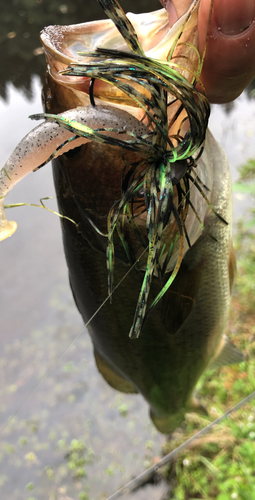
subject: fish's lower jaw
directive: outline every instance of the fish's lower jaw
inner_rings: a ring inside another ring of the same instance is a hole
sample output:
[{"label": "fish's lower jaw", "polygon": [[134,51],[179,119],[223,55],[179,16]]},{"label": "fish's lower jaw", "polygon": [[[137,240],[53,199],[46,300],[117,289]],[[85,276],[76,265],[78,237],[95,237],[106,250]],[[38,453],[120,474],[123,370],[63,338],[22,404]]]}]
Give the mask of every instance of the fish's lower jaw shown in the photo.
[{"label": "fish's lower jaw", "polygon": [[185,412],[179,412],[175,414],[158,416],[157,414],[156,416],[154,412],[151,408],[150,413],[150,417],[158,431],[162,433],[163,434],[169,434],[173,432],[176,428],[180,427],[185,417]]}]

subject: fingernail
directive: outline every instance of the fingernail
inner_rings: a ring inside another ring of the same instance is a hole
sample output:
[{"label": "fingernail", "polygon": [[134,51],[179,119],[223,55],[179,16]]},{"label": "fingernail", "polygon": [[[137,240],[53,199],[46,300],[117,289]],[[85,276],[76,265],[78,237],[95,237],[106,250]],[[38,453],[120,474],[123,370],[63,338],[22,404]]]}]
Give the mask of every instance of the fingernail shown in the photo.
[{"label": "fingernail", "polygon": [[217,26],[219,31],[223,34],[229,36],[235,36],[240,34],[249,28],[253,21],[255,17],[255,4],[254,0],[215,0],[214,5],[214,15]]}]

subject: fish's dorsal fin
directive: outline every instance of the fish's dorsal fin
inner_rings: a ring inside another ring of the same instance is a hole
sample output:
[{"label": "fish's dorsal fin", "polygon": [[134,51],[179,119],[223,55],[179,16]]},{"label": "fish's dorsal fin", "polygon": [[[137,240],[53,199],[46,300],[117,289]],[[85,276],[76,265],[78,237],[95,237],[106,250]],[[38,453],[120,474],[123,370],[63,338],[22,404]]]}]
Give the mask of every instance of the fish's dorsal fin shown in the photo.
[{"label": "fish's dorsal fin", "polygon": [[220,346],[220,350],[218,350],[218,353],[214,359],[210,363],[207,369],[213,369],[221,367],[225,365],[229,365],[245,361],[245,357],[243,353],[236,348],[236,347],[230,340],[226,335],[224,335],[221,342]]}]

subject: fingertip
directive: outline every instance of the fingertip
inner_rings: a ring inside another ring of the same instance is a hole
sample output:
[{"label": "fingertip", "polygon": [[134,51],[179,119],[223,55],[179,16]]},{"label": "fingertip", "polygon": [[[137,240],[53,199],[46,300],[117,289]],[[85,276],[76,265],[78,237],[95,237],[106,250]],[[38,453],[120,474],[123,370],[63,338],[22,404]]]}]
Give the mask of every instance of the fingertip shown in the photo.
[{"label": "fingertip", "polygon": [[[235,99],[251,81],[255,75],[255,23],[253,20],[246,31],[241,31],[237,34],[229,36],[222,32],[222,26],[219,28],[219,16],[215,15],[220,7],[218,0],[216,0],[211,15],[211,21],[207,38],[208,22],[210,12],[211,0],[201,0],[198,19],[199,45],[200,54],[202,55],[206,43],[206,55],[201,76],[209,101],[213,103],[224,103],[229,102]],[[245,24],[247,24],[247,15],[246,19],[242,18]],[[225,7],[228,0],[224,0]],[[238,27],[235,23],[235,31]],[[233,16],[232,18],[232,27],[233,25]]]}]

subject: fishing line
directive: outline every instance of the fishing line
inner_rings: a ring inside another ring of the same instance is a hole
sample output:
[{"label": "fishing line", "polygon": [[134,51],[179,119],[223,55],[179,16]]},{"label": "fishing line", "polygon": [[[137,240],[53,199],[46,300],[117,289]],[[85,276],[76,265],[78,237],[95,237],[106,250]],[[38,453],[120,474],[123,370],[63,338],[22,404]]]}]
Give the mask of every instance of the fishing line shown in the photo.
[{"label": "fishing line", "polygon": [[49,368],[41,379],[36,386],[24,400],[14,413],[11,415],[0,429],[0,435],[2,435],[3,431],[12,420],[18,415],[20,411],[24,406],[25,404],[37,390],[40,386],[53,371],[64,356],[68,350],[75,342],[79,337],[83,331],[90,323],[111,297],[114,292],[121,284],[140,260],[147,251],[148,247],[143,250],[143,251],[135,263],[131,266],[127,272],[114,288],[113,292],[109,295],[105,299],[98,308],[93,314],[87,322],[86,322],[64,350],[54,364]]},{"label": "fishing line", "polygon": [[122,496],[122,495],[131,493],[135,490],[144,485],[151,477],[154,474],[162,467],[167,464],[179,453],[185,449],[195,440],[208,433],[213,427],[217,425],[221,422],[232,413],[236,411],[255,397],[255,390],[253,392],[227,411],[222,415],[213,421],[193,436],[180,445],[169,453],[164,457],[156,464],[147,469],[109,497],[105,500],[116,500]]},{"label": "fishing line", "polygon": [[[114,288],[113,292],[109,295],[105,299],[98,308],[89,319],[86,324],[84,324],[80,330],[71,341],[61,354],[54,364],[49,368],[41,379],[35,387],[30,393],[24,400],[17,409],[6,421],[0,429],[0,435],[2,435],[3,431],[12,420],[19,414],[21,410],[27,402],[36,392],[41,385],[53,371],[64,356],[68,350],[76,341],[82,333],[85,328],[89,325],[94,318],[112,296],[114,292],[121,284],[126,278],[140,260],[148,250],[149,244],[143,251],[135,263],[131,266],[127,272]],[[186,195],[188,194],[196,179],[196,174],[194,171],[194,180],[192,181],[188,191],[187,191]],[[43,200],[48,198],[42,198]],[[177,206],[179,207],[181,203]],[[42,208],[44,208],[42,204]]]}]

